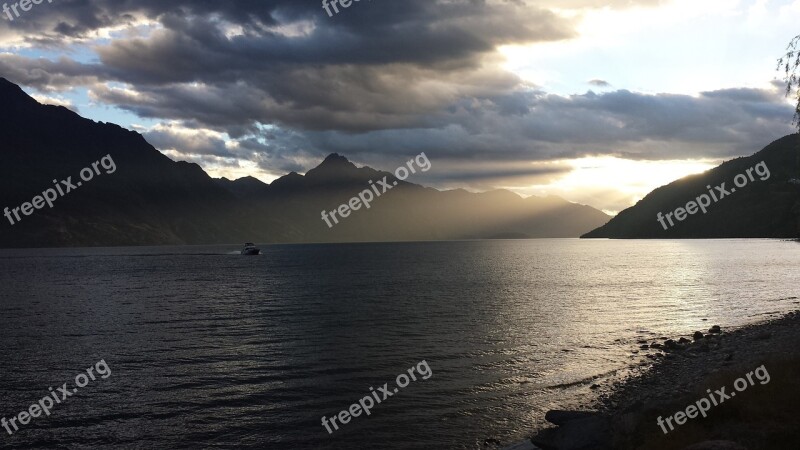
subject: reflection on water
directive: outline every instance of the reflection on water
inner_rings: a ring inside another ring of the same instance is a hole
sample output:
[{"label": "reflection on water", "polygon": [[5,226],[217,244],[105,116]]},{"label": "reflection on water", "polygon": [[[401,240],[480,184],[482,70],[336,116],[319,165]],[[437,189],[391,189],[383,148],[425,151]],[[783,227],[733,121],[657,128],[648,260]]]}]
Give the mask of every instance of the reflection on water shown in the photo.
[{"label": "reflection on water", "polygon": [[[115,376],[87,390],[57,411],[1,442],[14,446],[153,447],[228,446],[286,448],[475,448],[488,436],[509,442],[525,437],[547,409],[576,402],[590,394],[591,377],[619,370],[631,363],[630,350],[639,337],[673,336],[718,324],[729,326],[748,323],[797,306],[800,245],[770,240],[723,241],[609,241],[541,240],[523,241],[287,246],[263,246],[261,257],[240,257],[237,246],[0,251],[0,399],[0,415],[12,416],[101,358],[115,369]],[[414,384],[330,436],[321,424],[321,416],[332,416],[422,359],[429,363],[434,376]]]}]

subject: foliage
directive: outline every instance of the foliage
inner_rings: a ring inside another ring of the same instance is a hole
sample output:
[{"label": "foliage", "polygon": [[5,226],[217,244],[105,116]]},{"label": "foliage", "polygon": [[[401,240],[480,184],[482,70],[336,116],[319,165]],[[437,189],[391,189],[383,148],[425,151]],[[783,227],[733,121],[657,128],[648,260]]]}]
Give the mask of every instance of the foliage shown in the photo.
[{"label": "foliage", "polygon": [[798,73],[800,70],[800,35],[793,38],[787,48],[786,54],[778,60],[778,65],[777,70],[783,72],[785,81],[787,85],[786,92],[787,97],[791,96],[797,98],[793,123],[800,131],[800,76]]}]

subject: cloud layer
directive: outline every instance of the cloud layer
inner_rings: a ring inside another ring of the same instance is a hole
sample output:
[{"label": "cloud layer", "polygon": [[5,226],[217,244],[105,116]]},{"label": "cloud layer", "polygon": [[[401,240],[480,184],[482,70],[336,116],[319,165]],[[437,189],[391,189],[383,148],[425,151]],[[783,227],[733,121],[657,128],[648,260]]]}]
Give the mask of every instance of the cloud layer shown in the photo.
[{"label": "cloud layer", "polygon": [[0,43],[8,50],[0,55],[0,75],[51,97],[76,88],[85,88],[93,102],[112,106],[161,123],[145,133],[150,142],[174,156],[234,165],[247,160],[272,173],[306,169],[308,163],[330,152],[340,152],[362,162],[380,165],[423,151],[453,171],[438,174],[439,181],[464,181],[477,185],[553,175],[519,168],[530,162],[581,157],[587,155],[613,155],[633,159],[721,158],[752,152],[791,130],[788,121],[792,114],[778,86],[773,89],[723,89],[698,95],[650,94],[615,88],[604,80],[585,78],[594,91],[570,96],[553,95],[504,69],[499,46],[559,41],[577,37],[581,10],[588,8],[658,7],[659,0],[583,0],[526,2],[519,0],[447,0],[361,1],[329,18],[318,1],[278,0],[180,0],[169,2],[150,0],[63,0],[41,5],[0,27]]}]

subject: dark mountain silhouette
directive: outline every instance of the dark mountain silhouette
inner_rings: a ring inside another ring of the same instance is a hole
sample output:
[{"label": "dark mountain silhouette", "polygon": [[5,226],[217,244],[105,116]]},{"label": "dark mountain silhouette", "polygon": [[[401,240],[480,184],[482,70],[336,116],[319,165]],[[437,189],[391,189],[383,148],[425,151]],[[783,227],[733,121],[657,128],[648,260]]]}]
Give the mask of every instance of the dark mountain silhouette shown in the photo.
[{"label": "dark mountain silhouette", "polygon": [[[52,209],[46,206],[13,225],[4,217],[0,217],[0,247],[102,246],[230,243],[243,242],[316,242],[432,240],[509,237],[575,237],[606,222],[609,217],[600,211],[557,198],[523,198],[506,190],[477,194],[461,190],[441,191],[394,179],[392,174],[354,165],[344,157],[334,153],[304,175],[290,173],[268,185],[250,176],[238,180],[212,179],[196,164],[172,161],[146,142],[142,135],[113,124],[93,122],[63,107],[40,105],[17,86],[0,77],[0,130],[5,138],[0,143],[0,208],[17,208],[53,186],[53,180],[71,179],[80,182],[79,171],[110,154],[117,168],[113,174],[102,173],[56,201]],[[331,229],[321,220],[321,210],[332,211],[384,176],[399,185],[374,201],[370,209],[360,209]]]},{"label": "dark mountain silhouette", "polygon": [[[654,190],[634,206],[625,210],[605,225],[582,236],[586,238],[795,238],[800,236],[800,172],[800,141],[795,133],[779,139],[752,156],[734,159],[704,173],[684,178]],[[667,230],[657,220],[657,213],[668,214],[709,192],[707,186],[711,186],[715,195],[719,192],[714,188],[724,182],[726,191],[736,190],[708,207],[705,215],[700,211],[680,221],[673,219],[675,226],[671,228],[666,220]],[[740,189],[734,183],[735,177],[763,161],[771,174],[765,181],[755,173],[755,179]]]},{"label": "dark mountain silhouette", "polygon": [[220,187],[228,191],[236,197],[239,198],[246,198],[259,195],[268,192],[268,185],[251,176],[247,176],[236,180],[230,180],[226,178],[214,179],[215,183]]},{"label": "dark mountain silhouette", "polygon": [[92,122],[63,107],[40,105],[17,86],[0,78],[0,128],[4,137],[1,144],[0,187],[0,208],[18,206],[53,186],[53,179],[61,180],[71,176],[74,183],[79,180],[78,171],[110,153],[118,169],[115,173],[102,175],[56,201],[53,209],[46,207],[12,226],[4,217],[0,233],[0,245],[19,247],[29,246],[161,244],[204,241],[242,229],[243,224],[236,221],[231,207],[232,197],[228,191],[220,187],[197,165],[174,162],[149,145],[141,135],[112,124]]}]

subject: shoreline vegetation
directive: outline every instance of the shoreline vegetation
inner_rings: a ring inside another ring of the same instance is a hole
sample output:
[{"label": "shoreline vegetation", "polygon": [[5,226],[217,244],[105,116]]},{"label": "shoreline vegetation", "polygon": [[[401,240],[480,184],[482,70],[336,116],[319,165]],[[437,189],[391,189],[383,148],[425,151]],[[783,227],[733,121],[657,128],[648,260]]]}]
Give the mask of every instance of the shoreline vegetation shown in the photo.
[{"label": "shoreline vegetation", "polygon": [[[538,430],[530,440],[506,448],[519,448],[551,450],[645,449],[708,450],[769,450],[795,448],[800,438],[800,335],[800,309],[777,318],[731,330],[714,325],[707,331],[696,331],[691,335],[669,339],[640,341],[632,352],[643,357],[641,369],[633,371],[627,379],[609,382],[609,386],[598,387],[601,393],[582,411],[549,410],[544,418],[556,427]],[[686,408],[720,387],[726,386],[730,394],[735,381],[762,365],[769,371],[771,381],[755,385],[709,410],[706,417],[697,416],[665,434],[657,422],[659,417],[666,418]]]}]

